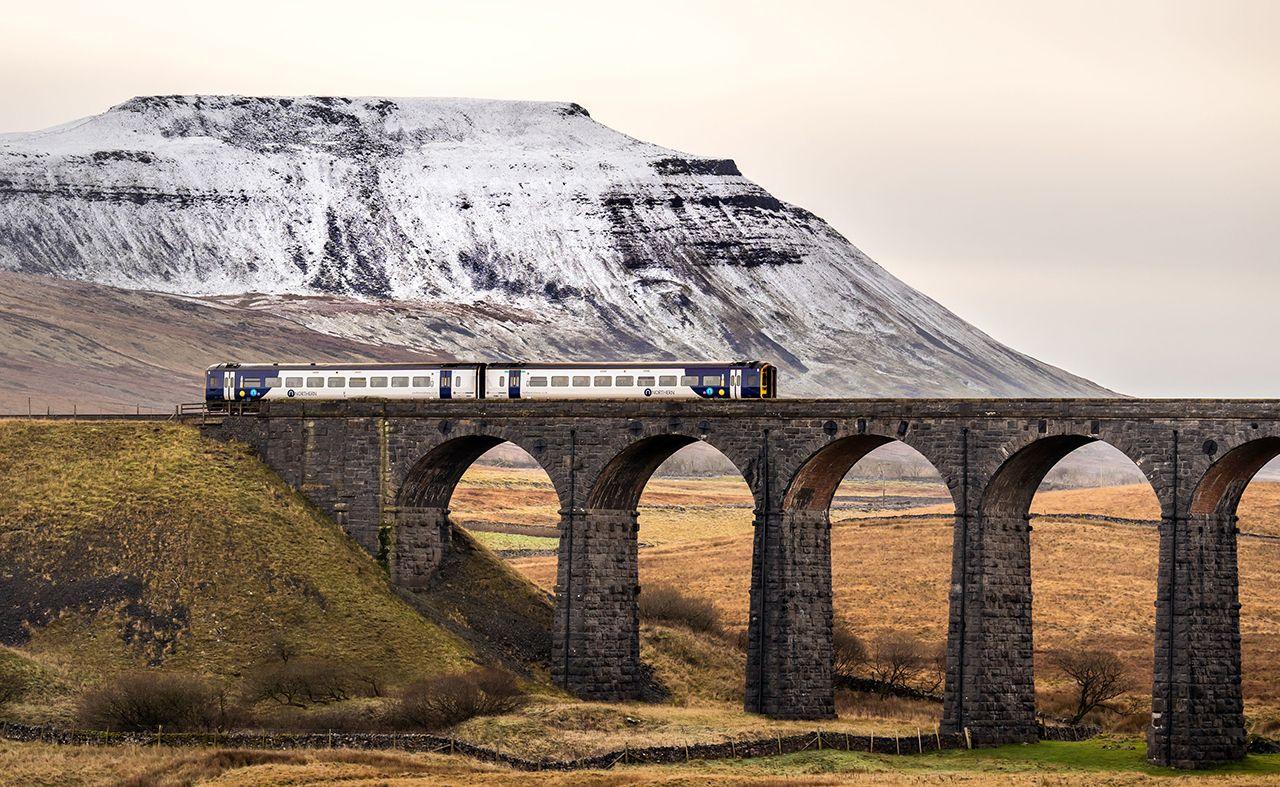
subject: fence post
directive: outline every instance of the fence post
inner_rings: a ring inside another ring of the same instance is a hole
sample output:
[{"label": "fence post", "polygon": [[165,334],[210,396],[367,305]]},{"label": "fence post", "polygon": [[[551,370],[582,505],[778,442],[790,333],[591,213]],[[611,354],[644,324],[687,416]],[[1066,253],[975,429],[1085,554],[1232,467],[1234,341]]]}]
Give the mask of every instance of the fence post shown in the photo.
[{"label": "fence post", "polygon": [[964,727],[964,735],[966,744],[966,748],[972,749],[972,741],[971,732],[969,727]]},{"label": "fence post", "polygon": [[918,744],[918,753],[923,753],[923,746],[922,731],[918,726],[917,730]]},{"label": "fence post", "polygon": [[874,740],[875,736],[873,731],[870,735],[868,753],[874,753]]},{"label": "fence post", "polygon": [[899,756],[901,753],[901,744],[900,746],[901,737],[895,735],[895,753]]},{"label": "fence post", "polygon": [[820,729],[817,733],[817,750],[820,751],[822,750],[822,733]]},{"label": "fence post", "polygon": [[935,728],[935,735],[937,747],[937,751],[942,752],[942,746],[940,736],[940,725]]}]

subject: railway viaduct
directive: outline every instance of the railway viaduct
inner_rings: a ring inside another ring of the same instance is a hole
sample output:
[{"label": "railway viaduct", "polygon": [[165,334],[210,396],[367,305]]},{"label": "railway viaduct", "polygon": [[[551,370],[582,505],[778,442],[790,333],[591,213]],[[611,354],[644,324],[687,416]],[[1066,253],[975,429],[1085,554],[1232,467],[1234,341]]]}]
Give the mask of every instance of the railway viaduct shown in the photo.
[{"label": "railway viaduct", "polygon": [[640,681],[637,556],[637,504],[649,476],[675,451],[698,440],[711,444],[736,464],[756,498],[745,708],[781,719],[833,717],[831,555],[828,510],[838,484],[857,461],[878,446],[894,440],[910,445],[931,461],[951,490],[955,511],[943,730],[969,730],[976,744],[1035,741],[1029,504],[1044,475],[1070,451],[1103,440],[1127,454],[1147,476],[1161,504],[1152,720],[1148,734],[1149,758],[1183,768],[1242,758],[1245,742],[1241,686],[1236,509],[1247,482],[1280,448],[1280,402],[1243,400],[1013,399],[781,400],[766,401],[435,401],[404,403],[264,403],[260,414],[229,417],[207,428],[217,437],[244,441],[371,552],[388,549],[393,581],[409,588],[422,587],[450,547],[449,497],[472,461],[505,440],[524,448],[546,470],[559,496],[561,521],[553,639],[553,678],[582,698],[612,700],[635,697]]}]

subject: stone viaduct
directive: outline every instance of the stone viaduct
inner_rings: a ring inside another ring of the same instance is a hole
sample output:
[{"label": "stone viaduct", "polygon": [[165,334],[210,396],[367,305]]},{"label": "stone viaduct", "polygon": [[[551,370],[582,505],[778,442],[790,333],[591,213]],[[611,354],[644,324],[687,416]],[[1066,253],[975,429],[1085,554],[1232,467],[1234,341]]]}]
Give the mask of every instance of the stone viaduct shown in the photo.
[{"label": "stone viaduct", "polygon": [[930,460],[951,490],[955,511],[943,730],[969,729],[978,745],[1037,739],[1033,682],[1029,504],[1040,482],[1060,458],[1098,439],[1123,451],[1146,474],[1161,504],[1152,719],[1147,744],[1150,759],[1182,768],[1242,758],[1245,742],[1241,688],[1236,507],[1251,476],[1280,451],[1280,402],[1251,400],[1011,399],[783,400],[763,401],[475,401],[264,403],[260,414],[228,417],[209,431],[251,444],[267,463],[330,515],[369,552],[387,551],[393,580],[410,588],[424,585],[450,546],[449,501],[455,485],[473,460],[505,440],[527,450],[547,472],[559,496],[561,521],[552,670],[554,681],[582,698],[608,700],[634,698],[639,686],[637,505],[646,481],[667,456],[696,440],[711,444],[736,464],[756,498],[745,703],[747,710],[781,718],[832,718],[832,603],[829,507],[840,479],[869,451],[892,440],[906,443]]}]

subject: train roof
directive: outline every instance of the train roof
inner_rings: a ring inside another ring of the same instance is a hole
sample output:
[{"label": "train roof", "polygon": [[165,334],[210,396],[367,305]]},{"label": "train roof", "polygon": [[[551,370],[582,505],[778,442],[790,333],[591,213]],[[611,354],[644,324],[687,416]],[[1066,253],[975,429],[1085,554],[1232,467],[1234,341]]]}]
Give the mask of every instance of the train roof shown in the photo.
[{"label": "train roof", "polygon": [[599,360],[595,361],[541,361],[537,362],[513,361],[466,362],[454,361],[386,363],[326,363],[304,362],[224,362],[207,367],[207,371],[229,370],[312,369],[324,371],[341,370],[382,370],[428,368],[475,368],[484,365],[506,368],[537,369],[571,368],[576,369],[688,367],[736,367],[759,368],[769,364],[758,361],[686,360],[613,361]]}]

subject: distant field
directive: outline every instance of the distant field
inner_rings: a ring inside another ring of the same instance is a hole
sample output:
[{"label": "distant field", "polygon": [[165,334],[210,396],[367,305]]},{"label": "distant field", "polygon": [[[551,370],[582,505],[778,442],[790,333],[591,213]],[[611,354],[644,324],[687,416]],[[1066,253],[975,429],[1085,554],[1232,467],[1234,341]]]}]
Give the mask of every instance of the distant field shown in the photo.
[{"label": "distant field", "polygon": [[[1082,513],[1132,519],[1159,519],[1156,496],[1145,484],[1128,486],[1043,492],[1036,496],[1032,511],[1045,515],[1035,520],[1032,543],[1035,631],[1038,657],[1052,649],[1096,643],[1122,654],[1132,669],[1136,694],[1150,693],[1158,538],[1155,529],[1072,519],[1061,515]],[[935,502],[947,492],[940,483],[864,482],[842,484],[833,513],[833,574],[836,614],[868,637],[895,629],[908,630],[930,643],[945,640],[952,537],[949,518],[896,520],[884,514],[947,513],[951,507]],[[671,583],[716,601],[730,627],[746,627],[750,572],[752,512],[749,490],[739,477],[704,479],[653,479],[641,500],[640,573],[643,584]],[[1280,542],[1242,538],[1239,543],[1241,569],[1242,633],[1245,694],[1252,711],[1280,712]],[[555,501],[540,470],[477,468],[468,474],[453,507],[459,520],[520,522],[510,512],[531,511],[542,524],[555,519]],[[1254,482],[1241,505],[1241,529],[1280,536],[1280,482]],[[554,586],[555,556],[515,558],[511,564],[548,591]],[[877,497],[893,503],[890,512],[874,510]],[[904,508],[902,499],[916,497],[930,504]],[[1041,688],[1052,685],[1047,668],[1039,667]],[[482,483],[470,487],[474,473]]]}]

